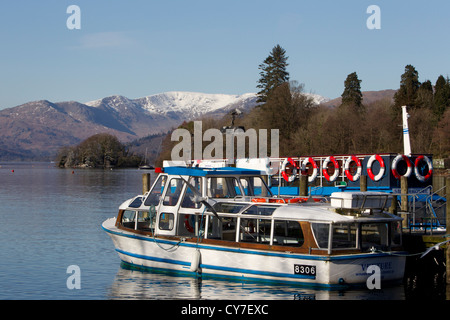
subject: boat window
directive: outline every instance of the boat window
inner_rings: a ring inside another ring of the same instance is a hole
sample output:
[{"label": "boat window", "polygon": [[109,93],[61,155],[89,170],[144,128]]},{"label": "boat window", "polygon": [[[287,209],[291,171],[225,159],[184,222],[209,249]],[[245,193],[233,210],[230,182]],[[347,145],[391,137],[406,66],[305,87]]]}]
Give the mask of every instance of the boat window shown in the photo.
[{"label": "boat window", "polygon": [[149,231],[153,232],[154,230],[155,223],[156,217],[155,211],[145,211],[143,212],[138,212],[138,217],[137,224],[136,226],[137,230],[145,231]]},{"label": "boat window", "polygon": [[172,213],[161,213],[159,221],[159,229],[164,230],[172,230],[174,225],[174,214]]},{"label": "boat window", "polygon": [[403,244],[401,238],[402,230],[401,222],[397,221],[395,221],[391,223],[391,245],[396,246]]},{"label": "boat window", "polygon": [[257,204],[250,207],[242,213],[244,214],[259,215],[265,216],[269,216],[272,215],[274,210],[278,208],[280,206],[269,205],[261,205]]},{"label": "boat window", "polygon": [[241,190],[240,190],[238,182],[235,177],[209,177],[207,184],[207,193],[208,197],[215,198],[233,198],[237,196],[242,196]]},{"label": "boat window", "polygon": [[262,179],[262,178],[258,176],[256,177],[241,177],[240,180],[245,193],[245,195],[250,196],[265,196],[263,197],[269,196],[269,197],[273,196],[272,192],[268,189],[265,183]]},{"label": "boat window", "polygon": [[135,229],[135,218],[136,212],[134,211],[125,210],[123,213],[121,222],[122,226],[127,228],[134,229]]},{"label": "boat window", "polygon": [[[198,194],[201,194],[201,179],[196,177],[191,177],[189,181],[189,185],[187,185],[186,191],[183,200],[181,204],[181,207],[186,208],[198,208],[202,205],[194,202],[194,198],[196,194],[193,192],[196,190]],[[196,189],[193,191],[191,188],[191,186]]]},{"label": "boat window", "polygon": [[328,248],[329,234],[329,229],[330,225],[329,224],[321,223],[311,223],[311,227],[317,244],[319,248],[323,249],[327,249]]},{"label": "boat window", "polygon": [[209,217],[207,238],[211,239],[215,239],[231,241],[236,241],[236,231],[237,219],[229,217],[221,217],[222,222],[214,216]]},{"label": "boat window", "polygon": [[356,224],[341,223],[343,224],[333,224],[333,229],[332,248],[356,248],[357,244],[356,242],[357,228]]},{"label": "boat window", "polygon": [[263,243],[270,243],[271,220],[265,219],[246,219],[242,218],[240,221],[240,227],[239,231],[240,233],[239,237],[240,241],[244,242]]},{"label": "boat window", "polygon": [[204,215],[184,214],[180,214],[179,220],[178,224],[177,235],[182,236],[195,236],[199,235],[202,237],[204,234],[206,217]]},{"label": "boat window", "polygon": [[175,206],[178,202],[179,198],[181,194],[182,188],[184,184],[183,180],[179,178],[172,178],[169,182],[167,186],[167,190],[164,197],[163,204],[163,205],[168,206]]},{"label": "boat window", "polygon": [[135,198],[128,206],[128,207],[133,208],[138,208],[140,207],[142,203],[143,197],[139,196]]},{"label": "boat window", "polygon": [[388,245],[388,223],[362,223],[361,226],[361,249],[369,249],[373,247],[378,248],[386,248]]},{"label": "boat window", "polygon": [[274,228],[273,245],[294,246],[302,246],[304,242],[304,238],[302,230],[299,222],[295,221],[279,220],[274,220]]},{"label": "boat window", "polygon": [[163,190],[164,187],[167,179],[167,176],[163,175],[160,175],[157,180],[154,184],[152,189],[145,200],[144,203],[145,206],[158,206],[160,201]]},{"label": "boat window", "polygon": [[218,202],[214,204],[213,207],[216,211],[216,212],[225,213],[237,214],[238,213],[245,207],[249,205],[248,204],[236,203]]}]

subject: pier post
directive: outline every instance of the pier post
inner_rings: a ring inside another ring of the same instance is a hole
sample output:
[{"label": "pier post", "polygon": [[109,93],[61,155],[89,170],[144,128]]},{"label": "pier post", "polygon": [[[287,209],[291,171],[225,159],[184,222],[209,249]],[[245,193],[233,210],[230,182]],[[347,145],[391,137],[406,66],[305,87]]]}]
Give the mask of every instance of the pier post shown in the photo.
[{"label": "pier post", "polygon": [[[269,186],[269,182],[270,178],[268,175],[262,175],[261,177],[263,181],[268,185],[266,186]],[[266,197],[268,196],[267,191],[265,188],[261,188],[261,195],[262,197]]]},{"label": "pier post", "polygon": [[142,174],[142,194],[144,194],[150,190],[150,173],[146,173]]},{"label": "pier post", "polygon": [[367,176],[363,175],[361,175],[360,178],[360,191],[364,192],[367,191]]},{"label": "pier post", "polygon": [[404,220],[403,219],[402,226],[405,228],[409,227],[408,226],[409,209],[408,206],[408,184],[407,177],[403,176],[401,178],[401,205],[400,210],[402,213],[401,215]]},{"label": "pier post", "polygon": [[391,205],[389,209],[389,211],[392,215],[393,214],[397,215],[397,197],[395,194],[392,198]]},{"label": "pier post", "polygon": [[299,196],[306,197],[308,196],[308,190],[307,192],[308,184],[308,177],[309,176],[300,174],[299,179]]},{"label": "pier post", "polygon": [[[450,203],[449,205],[450,199],[450,177],[447,177],[446,180],[446,232],[447,236],[450,232]],[[447,243],[446,256],[446,280],[447,284],[450,284],[450,248],[449,243]]]}]

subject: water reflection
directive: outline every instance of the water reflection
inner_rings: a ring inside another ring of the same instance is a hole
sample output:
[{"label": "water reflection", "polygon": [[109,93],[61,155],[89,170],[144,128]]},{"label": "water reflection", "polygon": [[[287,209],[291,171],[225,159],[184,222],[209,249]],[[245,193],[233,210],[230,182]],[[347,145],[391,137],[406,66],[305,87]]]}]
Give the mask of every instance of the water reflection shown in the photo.
[{"label": "water reflection", "polygon": [[160,273],[144,272],[130,269],[122,264],[108,293],[108,299],[159,300],[169,299],[174,300],[200,300],[204,299],[211,300],[405,300],[404,287],[400,285],[377,290],[359,289],[341,291],[335,290],[315,289],[298,286],[280,285],[212,279],[205,279]]}]

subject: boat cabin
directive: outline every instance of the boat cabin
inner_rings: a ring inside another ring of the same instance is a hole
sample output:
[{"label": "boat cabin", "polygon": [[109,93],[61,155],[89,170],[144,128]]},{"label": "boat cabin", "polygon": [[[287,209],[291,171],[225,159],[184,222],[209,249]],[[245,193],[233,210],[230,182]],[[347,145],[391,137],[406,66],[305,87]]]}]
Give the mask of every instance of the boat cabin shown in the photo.
[{"label": "boat cabin", "polygon": [[286,252],[325,255],[355,252],[388,251],[401,246],[401,218],[386,212],[390,200],[387,194],[368,192],[333,194],[329,202],[309,201],[299,198],[282,198],[274,196],[269,189],[259,171],[227,167],[206,169],[179,167],[167,167],[156,179],[149,192],[126,201],[120,207],[115,227],[123,230],[153,237],[173,239],[178,237],[180,241],[209,243],[213,245],[220,245]]}]

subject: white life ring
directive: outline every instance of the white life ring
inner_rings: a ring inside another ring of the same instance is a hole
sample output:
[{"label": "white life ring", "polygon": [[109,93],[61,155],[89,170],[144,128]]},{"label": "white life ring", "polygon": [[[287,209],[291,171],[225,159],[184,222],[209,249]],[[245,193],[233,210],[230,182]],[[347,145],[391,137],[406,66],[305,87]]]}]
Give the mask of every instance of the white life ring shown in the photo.
[{"label": "white life ring", "polygon": [[[379,181],[383,176],[385,172],[385,165],[383,159],[377,154],[375,154],[370,157],[367,164],[367,172],[369,177],[374,181]],[[377,175],[374,175],[371,168],[374,161],[378,161],[380,166],[380,169]]]},{"label": "white life ring", "polygon": [[[417,157],[415,161],[415,165],[414,170],[416,176],[419,181],[424,182],[430,178],[432,174],[433,168],[431,160],[426,156],[420,155],[422,156]],[[422,160],[424,160],[426,163],[428,167],[428,173],[424,176],[422,176],[419,172],[419,165]]]},{"label": "white life ring", "polygon": [[[297,173],[297,168],[293,159],[289,157],[285,159],[282,165],[281,172],[282,177],[288,182],[292,182],[295,178]],[[288,176],[285,171],[286,171],[286,167],[288,164],[288,163],[292,165],[293,169],[292,170],[292,174]]]},{"label": "white life ring", "polygon": [[[350,181],[356,181],[360,178],[362,170],[361,162],[356,156],[352,155],[353,156],[349,156],[346,160],[344,168],[345,169],[345,173],[347,177]],[[357,172],[353,176],[350,172],[350,164],[351,162],[355,162],[357,165]]]},{"label": "white life ring", "polygon": [[[323,175],[326,179],[326,180],[330,182],[334,182],[338,176],[339,174],[339,165],[337,161],[333,156],[328,156],[323,163],[323,167],[322,171]],[[334,168],[334,172],[332,176],[329,175],[327,169],[328,169],[328,165],[330,161],[333,163]]]},{"label": "white life ring", "polygon": [[306,167],[309,162],[313,167],[313,171],[312,175],[308,177],[308,182],[313,182],[316,178],[318,174],[318,167],[316,163],[312,157],[308,157],[310,158],[306,158],[302,163],[302,174],[306,171]]},{"label": "white life ring", "polygon": [[412,164],[408,157],[406,155],[402,155],[398,154],[394,159],[392,163],[392,169],[391,169],[393,176],[397,179],[399,179],[401,177],[399,173],[397,171],[397,166],[399,161],[403,160],[406,162],[407,166],[408,167],[406,173],[402,176],[408,177],[411,175],[412,171]]}]

